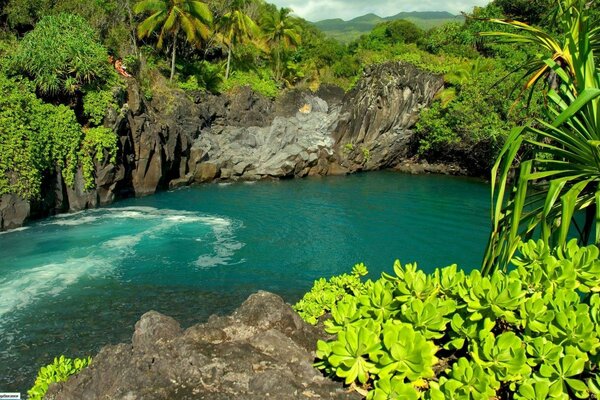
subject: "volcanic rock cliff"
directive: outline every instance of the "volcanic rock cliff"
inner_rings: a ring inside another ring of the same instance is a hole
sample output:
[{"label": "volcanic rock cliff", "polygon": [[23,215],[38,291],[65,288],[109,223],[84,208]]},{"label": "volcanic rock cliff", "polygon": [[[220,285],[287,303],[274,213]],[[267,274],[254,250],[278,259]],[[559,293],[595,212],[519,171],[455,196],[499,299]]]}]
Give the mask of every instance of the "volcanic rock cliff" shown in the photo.
[{"label": "volcanic rock cliff", "polygon": [[391,62],[368,68],[354,89],[346,94],[339,88],[324,85],[318,92],[291,90],[274,100],[267,99],[246,88],[224,95],[200,93],[191,96],[181,91],[169,91],[155,95],[151,101],[146,101],[141,94],[138,83],[133,79],[128,82],[127,100],[120,113],[110,112],[105,119],[105,125],[113,128],[119,137],[119,149],[116,163],[105,162],[96,164],[96,189],[86,192],[81,171],[76,176],[74,187],[67,187],[58,172],[45,178],[42,199],[31,203],[11,194],[0,197],[0,230],[16,228],[29,219],[108,204],[119,198],[148,195],[157,191],[195,183],[219,180],[250,180],[339,174],[393,167],[410,155],[413,130],[420,108],[427,106],[444,83],[442,78],[401,62]]}]

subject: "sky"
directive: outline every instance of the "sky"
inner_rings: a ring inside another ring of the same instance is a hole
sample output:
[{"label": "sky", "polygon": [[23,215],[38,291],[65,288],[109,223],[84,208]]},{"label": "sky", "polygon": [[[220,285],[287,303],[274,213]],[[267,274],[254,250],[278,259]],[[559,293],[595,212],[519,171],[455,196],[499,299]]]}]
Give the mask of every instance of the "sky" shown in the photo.
[{"label": "sky", "polygon": [[270,3],[275,4],[280,7],[288,7],[293,9],[294,13],[310,21],[316,21],[333,18],[341,18],[346,20],[369,13],[374,13],[382,17],[394,15],[402,11],[447,11],[458,15],[461,11],[470,12],[474,6],[480,6],[488,4],[491,0],[266,0]]}]

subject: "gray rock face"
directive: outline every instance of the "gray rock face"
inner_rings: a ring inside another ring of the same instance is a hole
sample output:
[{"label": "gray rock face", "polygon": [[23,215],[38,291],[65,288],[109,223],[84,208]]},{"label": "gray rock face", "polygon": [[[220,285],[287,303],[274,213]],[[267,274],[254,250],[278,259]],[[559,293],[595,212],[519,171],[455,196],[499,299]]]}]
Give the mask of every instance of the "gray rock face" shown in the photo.
[{"label": "gray rock face", "polygon": [[394,166],[409,155],[413,133],[411,129],[417,121],[419,110],[429,104],[443,85],[443,78],[421,70],[409,64],[401,62],[390,62],[368,68],[354,89],[346,95],[339,122],[333,134],[336,144],[336,153],[342,165],[351,171],[380,169]]},{"label": "gray rock face", "polygon": [[315,346],[319,333],[315,328],[304,323],[280,297],[266,292],[260,292],[249,297],[241,307],[228,317],[211,317],[208,322],[182,330],[176,320],[153,311],[144,314],[135,327],[132,343],[104,347],[93,360],[92,365],[65,383],[52,385],[45,399],[65,400],[110,399],[116,400],[169,399],[316,399],[359,399],[358,395],[345,390],[340,383],[325,378],[312,367]]},{"label": "gray rock face", "polygon": [[22,226],[23,222],[30,216],[30,203],[16,195],[10,194],[5,194],[0,197],[0,231],[3,230],[16,228]]},{"label": "gray rock face", "polygon": [[225,126],[215,125],[202,131],[200,136],[193,144],[192,151],[205,155],[207,162],[198,164],[194,173],[197,181],[204,182],[217,178],[235,180],[252,180],[268,178],[301,177],[308,175],[327,174],[329,162],[333,160],[333,142],[330,133],[337,122],[339,108],[331,110],[325,101],[315,96],[304,93],[293,93],[293,95],[283,96],[284,100],[279,100],[276,105],[281,115],[276,116],[268,126]]}]

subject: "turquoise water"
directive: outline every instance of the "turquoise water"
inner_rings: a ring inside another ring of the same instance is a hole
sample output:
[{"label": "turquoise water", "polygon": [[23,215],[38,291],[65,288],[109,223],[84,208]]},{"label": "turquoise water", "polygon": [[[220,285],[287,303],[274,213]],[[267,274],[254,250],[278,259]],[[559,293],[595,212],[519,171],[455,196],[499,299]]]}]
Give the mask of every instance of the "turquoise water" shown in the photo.
[{"label": "turquoise water", "polygon": [[55,355],[82,356],[96,353],[103,345],[130,340],[134,324],[144,312],[153,309],[175,317],[185,326],[206,320],[210,314],[228,314],[250,294],[261,289],[275,292],[294,303],[317,278],[349,271],[355,262],[366,262],[373,277],[390,270],[396,257],[404,263],[416,261],[427,270],[457,262],[465,270],[478,266],[486,242],[489,200],[487,184],[467,179],[437,176],[413,176],[386,172],[348,176],[286,181],[199,186],[120,202],[111,207],[55,217],[38,222],[23,230],[0,235],[0,392],[25,391],[33,383],[36,369],[52,360]]}]

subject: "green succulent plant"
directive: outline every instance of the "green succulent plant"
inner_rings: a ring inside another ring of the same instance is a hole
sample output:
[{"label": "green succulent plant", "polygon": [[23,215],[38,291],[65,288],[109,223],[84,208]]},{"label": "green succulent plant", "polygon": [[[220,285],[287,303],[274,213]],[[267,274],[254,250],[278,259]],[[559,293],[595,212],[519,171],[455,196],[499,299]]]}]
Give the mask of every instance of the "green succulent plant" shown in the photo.
[{"label": "green succulent plant", "polygon": [[396,299],[402,303],[405,303],[415,298],[418,298],[423,300],[430,296],[435,291],[435,280],[433,276],[425,274],[422,270],[418,269],[416,264],[408,264],[403,267],[397,259],[393,267],[396,276],[389,275],[385,273],[382,274],[383,278],[394,283],[396,286],[394,293]]},{"label": "green succulent plant", "polygon": [[600,396],[600,323],[600,293],[596,293],[593,273],[598,253],[593,247],[580,247],[572,243],[563,251],[548,249],[544,242],[523,243],[516,268],[508,274],[498,270],[487,278],[476,272],[466,275],[455,266],[438,269],[429,275],[412,264],[403,267],[398,261],[394,267],[395,275],[383,274],[378,281],[367,281],[350,289],[348,283],[360,277],[359,268],[345,278],[316,281],[314,290],[325,292],[332,288],[333,297],[312,299],[322,313],[326,302],[331,316],[325,323],[326,332],[338,336],[328,342],[320,341],[317,346],[317,367],[330,375],[338,377],[370,399],[400,399],[421,398],[426,400],[511,398],[523,400],[585,398],[591,395]]},{"label": "green succulent plant", "polygon": [[573,355],[567,355],[552,364],[542,364],[539,371],[539,376],[543,378],[547,378],[551,383],[549,387],[549,391],[550,397],[560,398],[559,397],[569,398],[568,394],[572,393],[579,398],[585,398],[589,397],[588,388],[584,381],[577,378],[584,371],[586,360],[582,358],[578,358]]},{"label": "green succulent plant", "polygon": [[507,322],[512,323],[516,322],[515,312],[524,300],[526,293],[523,289],[522,283],[513,272],[507,276],[501,272],[496,272],[490,277],[483,277],[478,270],[474,270],[470,276],[470,286],[462,288],[462,295],[467,305],[467,309],[471,312],[470,319],[475,321],[486,318],[495,319],[503,319]]},{"label": "green succulent plant", "polygon": [[474,361],[478,364],[488,369],[494,373],[497,380],[501,382],[514,381],[518,381],[531,374],[531,369],[527,364],[525,349],[525,345],[517,336],[514,332],[506,332],[496,337],[491,333],[480,343],[474,342],[471,354]]},{"label": "green succulent plant", "polygon": [[381,322],[388,320],[390,317],[398,312],[399,304],[394,298],[391,290],[391,286],[388,282],[382,281],[377,281],[367,293],[360,296],[359,300],[364,311],[364,317],[370,317]]},{"label": "green succulent plant", "polygon": [[342,331],[352,323],[361,319],[361,312],[359,308],[359,300],[355,297],[348,297],[343,300],[331,308],[331,319],[324,322],[326,333],[335,334]]},{"label": "green succulent plant", "polygon": [[377,364],[380,369],[379,376],[385,378],[385,377],[394,376],[404,377],[411,381],[417,380],[421,378],[430,378],[434,376],[433,367],[437,361],[435,355],[437,349],[433,342],[426,340],[425,336],[418,332],[416,332],[410,324],[390,322],[384,325],[382,334],[384,349],[379,356]]},{"label": "green succulent plant", "polygon": [[415,329],[421,333],[428,339],[440,339],[445,335],[446,326],[451,320],[445,316],[452,314],[456,310],[456,305],[455,301],[451,299],[445,300],[438,298],[432,298],[425,301],[417,299],[403,305],[401,308],[400,319],[411,324]]},{"label": "green succulent plant", "polygon": [[388,378],[390,377],[380,379],[374,383],[374,390],[370,392],[367,397],[367,400],[417,400],[419,397],[419,393],[412,385],[405,383],[403,379],[396,377]]},{"label": "green succulent plant", "polygon": [[496,391],[500,386],[492,374],[486,373],[481,366],[464,358],[460,358],[454,365],[447,378],[443,376],[440,380],[440,389],[443,394],[443,398],[450,400],[488,400],[496,395]]},{"label": "green succulent plant", "polygon": [[550,386],[551,382],[546,379],[537,380],[533,379],[529,379],[523,382],[519,387],[518,392],[514,395],[515,400],[547,400],[550,396]]},{"label": "green succulent plant", "polygon": [[535,293],[520,305],[519,313],[520,321],[520,325],[529,333],[533,332],[536,333],[546,333],[548,330],[548,325],[554,318],[554,311],[550,310],[546,304],[546,302],[542,297],[540,292]]},{"label": "green succulent plant", "polygon": [[71,376],[77,373],[89,365],[92,361],[91,357],[79,359],[79,358],[72,359],[62,356],[56,357],[51,364],[41,367],[36,378],[34,385],[28,392],[28,398],[32,400],[42,400],[47,392],[48,388],[51,383],[62,382],[66,381]]},{"label": "green succulent plant", "polygon": [[355,265],[351,274],[345,274],[332,277],[329,281],[323,278],[315,281],[311,290],[303,296],[304,297],[293,306],[294,310],[307,322],[313,325],[317,324],[320,317],[331,311],[331,308],[340,301],[348,297],[356,296],[366,291],[366,286],[360,279],[368,274],[367,267],[362,263]]},{"label": "green succulent plant", "polygon": [[345,331],[339,332],[337,340],[330,344],[320,341],[317,353],[317,357],[321,358],[326,357],[328,361],[335,370],[335,374],[339,377],[344,378],[346,385],[357,381],[364,384],[369,380],[370,374],[379,372],[374,362],[369,359],[377,353],[381,346],[379,335],[372,330],[374,326],[357,326],[349,325]]},{"label": "green succulent plant", "polygon": [[561,346],[555,344],[544,337],[537,337],[529,342],[526,347],[526,351],[529,356],[527,360],[528,364],[533,367],[542,364],[552,364],[558,362],[558,361],[562,355],[563,349]]}]

